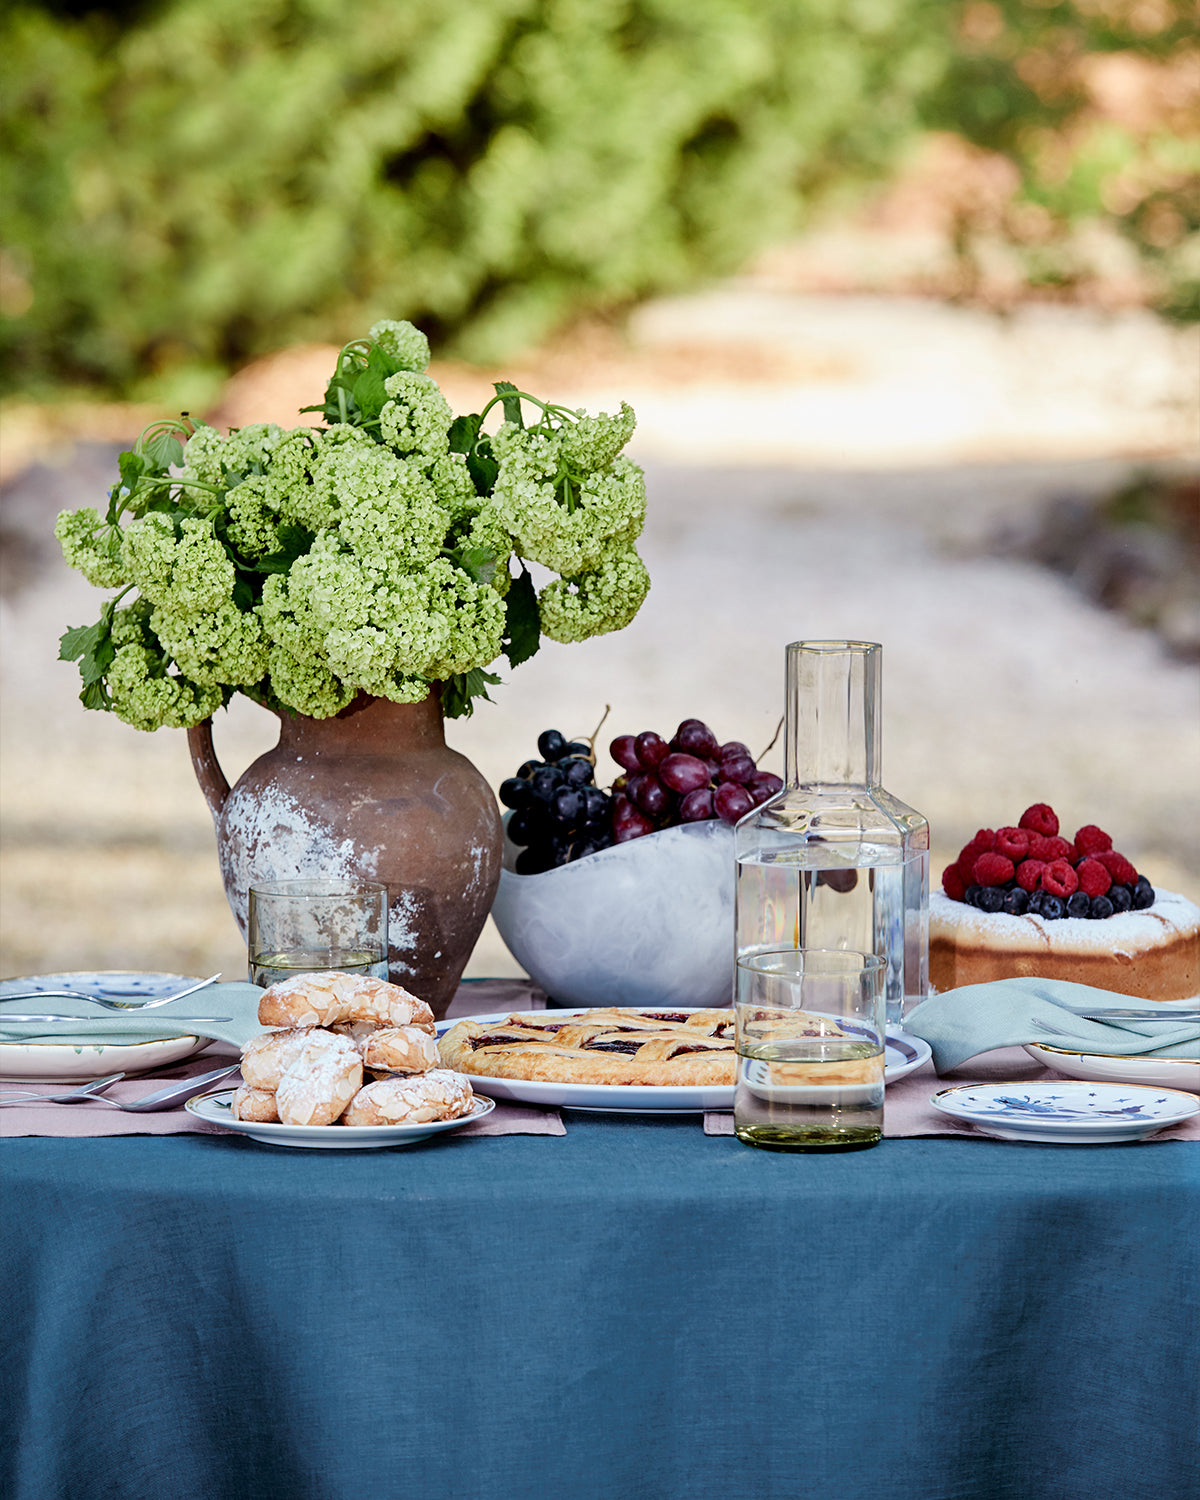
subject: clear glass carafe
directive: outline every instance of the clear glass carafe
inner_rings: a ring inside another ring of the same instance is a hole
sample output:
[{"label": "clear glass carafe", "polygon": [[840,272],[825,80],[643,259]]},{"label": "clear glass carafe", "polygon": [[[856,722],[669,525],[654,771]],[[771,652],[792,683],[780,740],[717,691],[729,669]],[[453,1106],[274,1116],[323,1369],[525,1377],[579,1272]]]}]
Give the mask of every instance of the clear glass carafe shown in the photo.
[{"label": "clear glass carafe", "polygon": [[886,961],[886,1019],[894,1025],[928,993],[928,820],[883,789],[880,778],[882,646],[872,642],[802,641],[787,646],[786,784],[780,792],[736,825],[736,944],[739,963],[751,955],[802,949],[837,949],[877,954]]}]

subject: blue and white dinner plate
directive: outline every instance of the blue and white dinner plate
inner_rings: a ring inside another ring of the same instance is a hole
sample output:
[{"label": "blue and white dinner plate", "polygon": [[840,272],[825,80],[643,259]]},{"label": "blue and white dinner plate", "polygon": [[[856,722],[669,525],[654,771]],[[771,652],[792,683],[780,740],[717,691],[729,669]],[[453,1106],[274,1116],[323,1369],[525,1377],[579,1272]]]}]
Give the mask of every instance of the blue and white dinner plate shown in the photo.
[{"label": "blue and white dinner plate", "polygon": [[970,1124],[985,1133],[1006,1140],[1061,1144],[1100,1144],[1138,1140],[1199,1113],[1200,1099],[1173,1089],[1110,1083],[1053,1080],[1038,1082],[1021,1082],[955,1086],[935,1092],[930,1102],[937,1109]]},{"label": "blue and white dinner plate", "polygon": [[[109,1040],[88,1032],[86,1020],[81,1019],[77,1027],[62,1025],[62,1035],[25,1041],[0,1038],[0,1078],[40,1082],[85,1082],[119,1070],[133,1076],[185,1059],[209,1045],[209,1040],[154,1027],[152,1011],[146,1018],[146,1032],[136,1039]],[[0,1001],[14,994],[70,989],[119,1001],[143,1002],[173,993],[199,977],[157,972],[109,971],[73,971],[0,980]],[[112,1014],[96,1006],[97,1021]]]}]

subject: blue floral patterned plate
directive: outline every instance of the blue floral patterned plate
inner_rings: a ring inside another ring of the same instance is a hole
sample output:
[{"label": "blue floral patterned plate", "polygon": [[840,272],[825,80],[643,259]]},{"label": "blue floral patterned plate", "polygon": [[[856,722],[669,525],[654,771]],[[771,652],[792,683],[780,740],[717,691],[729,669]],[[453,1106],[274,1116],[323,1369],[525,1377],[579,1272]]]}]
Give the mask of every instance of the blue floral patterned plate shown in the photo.
[{"label": "blue floral patterned plate", "polygon": [[1138,1140],[1200,1112],[1200,1099],[1179,1090],[1111,1083],[1054,1080],[955,1086],[935,1093],[930,1102],[937,1109],[970,1124],[989,1135],[1008,1140],[1062,1144],[1098,1144]]}]

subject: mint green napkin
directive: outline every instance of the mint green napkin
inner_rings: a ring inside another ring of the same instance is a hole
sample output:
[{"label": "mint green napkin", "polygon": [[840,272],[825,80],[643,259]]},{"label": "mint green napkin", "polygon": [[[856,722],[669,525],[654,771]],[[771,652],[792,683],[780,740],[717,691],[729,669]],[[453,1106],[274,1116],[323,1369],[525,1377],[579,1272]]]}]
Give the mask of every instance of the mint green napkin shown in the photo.
[{"label": "mint green napkin", "polygon": [[[1078,1012],[1102,1008],[1150,1008],[1146,1000],[1064,981],[1022,978],[958,988],[931,996],[905,1016],[903,1028],[931,1044],[936,1071],[943,1074],[984,1051],[1034,1042],[1080,1052],[1200,1059],[1200,1022],[1123,1022],[1095,1021],[1082,1018]],[[1036,1017],[1073,1035],[1069,1039],[1041,1031],[1031,1023]],[[1156,1004],[1166,1015],[1172,1008],[1197,1009],[1196,1000]]]},{"label": "mint green napkin", "polygon": [[[132,1044],[189,1034],[226,1042],[241,1048],[262,1029],[257,1018],[257,1008],[263,990],[246,982],[219,983],[149,1011],[112,1012],[84,1001],[49,997],[0,1001],[0,1040],[8,1043],[32,1041],[85,1045],[112,1043]],[[5,1021],[5,1011],[23,1014],[45,1013],[78,1016],[81,1023],[22,1023]],[[176,1016],[230,1016],[230,1022],[194,1023],[171,1019]]]}]

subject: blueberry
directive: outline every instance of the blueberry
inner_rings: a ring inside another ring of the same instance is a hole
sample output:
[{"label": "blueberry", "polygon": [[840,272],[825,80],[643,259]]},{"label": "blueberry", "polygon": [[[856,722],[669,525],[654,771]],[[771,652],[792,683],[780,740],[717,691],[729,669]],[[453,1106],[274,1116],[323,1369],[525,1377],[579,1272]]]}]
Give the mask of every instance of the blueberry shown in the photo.
[{"label": "blueberry", "polygon": [[1005,893],[998,887],[981,887],[977,902],[979,909],[989,914],[998,912],[1004,909],[1005,901]]},{"label": "blueberry", "polygon": [[1071,918],[1088,918],[1090,914],[1091,900],[1085,892],[1077,890],[1068,899],[1066,903],[1067,916]]},{"label": "blueberry", "polygon": [[564,753],[567,742],[564,736],[558,731],[554,729],[547,729],[540,734],[537,741],[538,751],[545,761],[557,761]]},{"label": "blueberry", "polygon": [[1099,895],[1091,899],[1089,916],[1093,919],[1101,920],[1113,915],[1115,909],[1113,904],[1107,895]]},{"label": "blueberry", "polygon": [[1141,910],[1148,908],[1154,903],[1154,891],[1148,879],[1143,875],[1139,875],[1133,890],[1133,899],[1132,904],[1134,909]]},{"label": "blueberry", "polygon": [[1128,912],[1133,906],[1133,892],[1129,886],[1122,884],[1114,884],[1107,893],[1108,899],[1112,902],[1115,912]]},{"label": "blueberry", "polygon": [[515,809],[526,806],[530,798],[531,793],[528,781],[519,777],[511,777],[502,782],[499,789],[499,799],[505,806]]},{"label": "blueberry", "polygon": [[1041,916],[1047,920],[1055,920],[1063,918],[1066,914],[1066,909],[1061,898],[1044,892],[1043,900],[1041,904]]},{"label": "blueberry", "polygon": [[1008,892],[1005,898],[1004,905],[1005,912],[1011,915],[1018,916],[1026,914],[1029,903],[1029,895],[1020,887],[1018,886]]},{"label": "blueberry", "polygon": [[966,888],[963,899],[966,904],[973,906],[978,906],[980,894],[983,888],[977,885],[971,885]]},{"label": "blueberry", "polygon": [[1030,894],[1026,910],[1027,914],[1032,915],[1041,915],[1043,902],[1046,898],[1046,893],[1038,889]]}]

